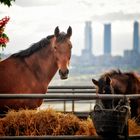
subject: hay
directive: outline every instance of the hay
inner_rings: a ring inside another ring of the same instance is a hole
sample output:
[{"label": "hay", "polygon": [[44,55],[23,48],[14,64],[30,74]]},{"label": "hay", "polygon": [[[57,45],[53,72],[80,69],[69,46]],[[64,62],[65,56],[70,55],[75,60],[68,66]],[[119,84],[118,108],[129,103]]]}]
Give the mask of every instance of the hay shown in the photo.
[{"label": "hay", "polygon": [[[9,112],[8,113],[5,117],[0,119],[0,136],[24,136],[22,135],[29,136],[48,135],[85,135],[89,136],[93,135],[97,135],[96,132],[94,125],[92,122],[93,121],[89,118],[86,120],[82,120],[73,114],[69,113],[66,114],[58,112],[50,108],[46,109],[48,110],[39,110],[41,111],[33,110],[27,110],[13,111],[13,110]],[[133,118],[128,120],[129,128],[129,134],[131,135],[136,134],[140,134],[140,127]]]},{"label": "hay", "polygon": [[131,135],[136,134],[134,135],[139,134],[140,134],[140,125],[137,124],[135,119],[129,119],[128,121],[129,131],[129,135]]},{"label": "hay", "polygon": [[80,125],[79,129],[76,133],[76,135],[86,135],[90,136],[93,135],[97,135],[96,130],[93,124],[91,119],[89,118],[86,120],[84,120],[80,121]]},{"label": "hay", "polygon": [[2,119],[0,119],[0,136],[20,136],[27,135],[25,136],[50,135],[96,135],[96,133],[95,129],[91,129],[93,128],[91,121],[88,120],[87,122],[79,119],[79,118],[74,115],[69,113],[67,114],[57,112],[50,108],[46,110],[34,111],[36,110],[21,110],[17,112],[15,111],[11,111]]}]

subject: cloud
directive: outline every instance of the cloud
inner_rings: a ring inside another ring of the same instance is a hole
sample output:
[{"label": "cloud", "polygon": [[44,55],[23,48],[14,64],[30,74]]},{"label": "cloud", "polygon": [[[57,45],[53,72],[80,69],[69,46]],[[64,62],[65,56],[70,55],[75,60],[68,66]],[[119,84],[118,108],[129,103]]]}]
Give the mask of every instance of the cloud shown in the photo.
[{"label": "cloud", "polygon": [[98,15],[92,16],[92,19],[95,20],[100,21],[104,21],[109,22],[118,20],[122,21],[133,20],[139,20],[140,14],[140,13],[136,12],[138,13],[127,13],[125,14],[124,12],[120,11],[118,12],[108,13],[104,15]]},{"label": "cloud", "polygon": [[37,6],[35,7],[40,6],[44,6],[47,5],[45,6],[50,5],[56,5],[60,4],[66,0],[27,0],[29,1],[25,0],[16,0],[15,3],[17,5],[24,7],[32,7]]},{"label": "cloud", "polygon": [[[120,25],[119,30],[115,29],[115,33],[120,31],[122,28],[122,23],[124,27],[124,22],[120,22],[126,20],[132,27],[131,20],[135,20],[139,19],[140,15],[140,4],[134,0],[121,0],[115,1],[117,0],[27,0],[16,0],[10,8],[0,5],[0,18],[6,15],[11,17],[9,24],[8,22],[6,29],[6,32],[10,38],[10,41],[7,46],[4,52],[14,52],[27,47],[30,43],[35,42],[44,37],[53,33],[56,26],[59,26],[61,31],[65,31],[70,24],[73,28],[73,36],[72,36],[74,44],[74,52],[79,53],[84,46],[84,23],[87,19],[93,21],[93,35],[99,32],[103,35],[103,31],[96,29],[95,23],[102,25],[99,28],[103,26],[103,22],[109,21],[110,22],[114,21],[119,20],[119,22],[113,22]],[[93,39],[93,42],[102,42],[96,38]],[[124,29],[123,32],[127,32],[129,29],[128,27],[125,31]],[[97,43],[97,46],[102,45]],[[122,43],[121,47],[123,48]],[[132,35],[132,30],[131,33]],[[98,46],[96,49],[97,50]]]}]

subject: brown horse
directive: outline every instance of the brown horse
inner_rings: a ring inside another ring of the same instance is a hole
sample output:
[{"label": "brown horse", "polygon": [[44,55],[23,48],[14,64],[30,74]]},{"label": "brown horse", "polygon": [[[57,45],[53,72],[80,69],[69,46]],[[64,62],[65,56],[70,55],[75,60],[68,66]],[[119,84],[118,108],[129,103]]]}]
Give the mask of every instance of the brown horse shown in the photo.
[{"label": "brown horse", "polygon": [[[102,94],[125,94],[123,95],[130,94],[140,94],[140,76],[133,72],[123,72],[123,73],[119,70],[113,70],[111,71],[106,73],[102,75],[101,76],[98,81],[94,79],[92,79],[92,81],[97,87],[97,93]],[[131,100],[130,101],[131,113],[131,117],[138,117],[139,114],[140,116],[140,99]],[[118,104],[118,99],[117,101],[112,100],[111,103],[109,99],[107,100],[103,100],[102,102],[105,108],[112,108],[114,103],[115,106],[116,105]]]},{"label": "brown horse", "polygon": [[[68,68],[71,56],[71,52],[72,44],[70,40],[70,38],[72,34],[72,29],[70,26],[67,30],[67,33],[61,32],[60,32],[58,27],[56,27],[54,33],[54,35],[51,35],[43,39],[36,43],[35,43],[29,48],[18,53],[16,53],[12,55],[8,58],[0,62],[0,93],[4,93],[5,94],[10,93],[14,94],[16,93],[21,94],[21,93],[25,94],[30,93],[39,94],[37,93],[45,94],[47,91],[48,86],[53,77],[57,71],[58,70],[59,70],[59,74],[61,79],[67,79],[69,71]],[[8,111],[9,108],[19,110],[17,109],[23,108],[34,109],[40,106],[42,102],[42,99],[5,99],[1,99],[0,102],[0,110],[1,112],[6,111]]]}]

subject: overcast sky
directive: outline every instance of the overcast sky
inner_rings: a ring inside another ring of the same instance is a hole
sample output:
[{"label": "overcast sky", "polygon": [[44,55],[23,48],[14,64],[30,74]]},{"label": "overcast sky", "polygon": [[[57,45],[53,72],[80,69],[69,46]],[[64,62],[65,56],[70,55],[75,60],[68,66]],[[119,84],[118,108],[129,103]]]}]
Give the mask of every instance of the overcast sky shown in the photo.
[{"label": "overcast sky", "polygon": [[12,53],[28,48],[31,44],[36,42],[45,37],[53,33],[56,26],[60,26],[59,27],[61,31],[66,31],[69,25],[72,26],[73,32],[72,38],[73,50],[73,54],[81,55],[81,51],[84,47],[84,31],[85,21],[90,20],[92,21],[93,33],[93,54],[98,55],[102,53],[103,49],[103,23],[111,23],[112,27],[112,54],[115,55],[122,54],[125,49],[132,49],[133,29],[133,23],[135,20],[139,21],[140,17],[140,0],[16,0],[10,8],[4,5],[0,5],[0,18],[6,16],[10,16],[10,20],[6,27],[5,31],[9,37],[11,41],[7,44],[7,48],[3,51],[6,53]]}]

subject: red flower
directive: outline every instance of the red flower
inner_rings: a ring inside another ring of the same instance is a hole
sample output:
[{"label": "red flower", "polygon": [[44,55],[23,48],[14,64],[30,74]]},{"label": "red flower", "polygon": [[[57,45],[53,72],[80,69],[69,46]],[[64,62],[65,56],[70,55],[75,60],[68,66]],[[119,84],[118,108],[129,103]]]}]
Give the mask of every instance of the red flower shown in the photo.
[{"label": "red flower", "polygon": [[6,38],[4,38],[0,37],[0,44],[6,44],[9,40]]},{"label": "red flower", "polygon": [[0,21],[0,48],[1,46],[3,50],[4,46],[5,48],[8,41],[9,43],[9,38],[8,37],[4,32],[5,26],[9,20],[10,18],[6,16],[7,17],[2,18]]},{"label": "red flower", "polygon": [[0,20],[0,29],[4,27],[7,23],[9,21],[10,17],[6,17],[8,16],[5,17]]}]

